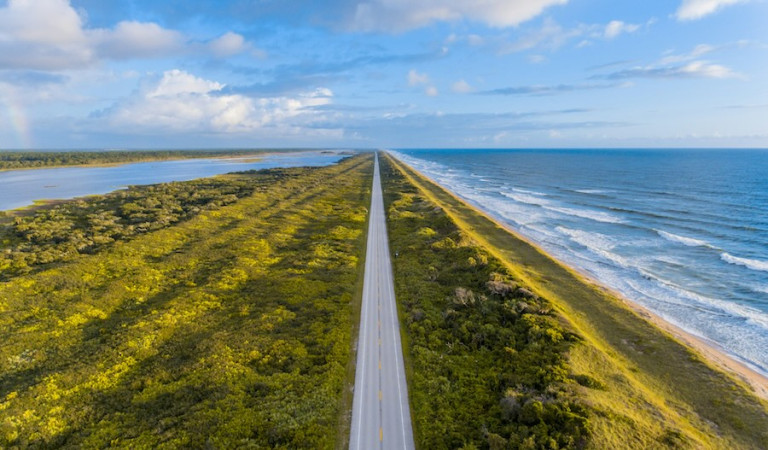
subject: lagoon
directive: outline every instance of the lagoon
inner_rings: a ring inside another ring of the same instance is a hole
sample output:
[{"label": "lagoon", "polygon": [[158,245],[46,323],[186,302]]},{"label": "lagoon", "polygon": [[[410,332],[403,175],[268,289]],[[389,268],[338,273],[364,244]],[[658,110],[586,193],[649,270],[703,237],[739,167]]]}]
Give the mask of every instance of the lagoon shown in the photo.
[{"label": "lagoon", "polygon": [[90,195],[104,194],[133,185],[140,185],[197,179],[231,172],[264,169],[280,167],[321,166],[333,164],[346,156],[347,152],[337,151],[305,151],[297,152],[272,153],[242,158],[210,158],[130,163],[117,166],[65,167],[15,170],[0,172],[0,211],[25,207],[31,205],[37,200],[68,199]]}]

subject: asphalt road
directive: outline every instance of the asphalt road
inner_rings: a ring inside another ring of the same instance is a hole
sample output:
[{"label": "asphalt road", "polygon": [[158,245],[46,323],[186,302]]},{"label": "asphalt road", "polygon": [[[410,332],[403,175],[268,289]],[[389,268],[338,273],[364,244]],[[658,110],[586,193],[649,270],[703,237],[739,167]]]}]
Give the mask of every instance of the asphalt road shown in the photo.
[{"label": "asphalt road", "polygon": [[350,444],[350,449],[361,450],[384,449],[414,449],[414,444],[403,361],[401,340],[394,291],[391,260],[389,252],[378,160],[378,155],[375,164],[369,224],[360,329],[358,341],[357,360]]}]

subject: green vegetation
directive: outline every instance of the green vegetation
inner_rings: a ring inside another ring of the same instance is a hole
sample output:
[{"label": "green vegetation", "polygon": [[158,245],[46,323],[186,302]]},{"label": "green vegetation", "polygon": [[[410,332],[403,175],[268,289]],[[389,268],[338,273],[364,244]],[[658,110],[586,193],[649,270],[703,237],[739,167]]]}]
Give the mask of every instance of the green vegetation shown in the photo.
[{"label": "green vegetation", "polygon": [[[234,202],[214,209],[205,208],[183,221],[109,244],[96,254],[87,254],[0,282],[0,447],[232,448],[236,447],[333,448],[346,406],[342,398],[351,357],[356,304],[361,286],[359,279],[372,171],[372,156],[363,154],[326,168],[285,169],[216,179],[216,192],[225,192],[224,184],[239,192],[243,185],[257,186]],[[121,199],[108,196],[95,200],[92,206],[114,214],[123,204]],[[147,199],[166,192],[164,187],[147,188]],[[184,210],[188,196],[169,196]]]},{"label": "green vegetation", "polygon": [[[571,438],[575,446],[587,435],[586,448],[768,448],[768,407],[742,382],[709,365],[695,352],[638,315],[613,295],[592,284],[433,183],[390,158],[382,158],[392,249],[400,253],[394,262],[397,294],[402,305],[410,370],[409,375],[415,432],[423,448],[457,447],[466,441],[467,447],[500,448],[525,448],[555,448]],[[510,299],[500,295],[513,283],[527,290],[508,295],[548,299],[534,301]],[[513,334],[498,327],[506,308],[511,309]],[[533,321],[526,334],[520,335],[527,323]],[[563,414],[547,415],[553,409]]]},{"label": "green vegetation", "polygon": [[41,265],[71,260],[82,254],[92,254],[118,241],[124,241],[141,234],[162,229],[206,211],[215,210],[257,192],[266,192],[277,180],[297,177],[300,172],[278,169],[262,171],[255,175],[235,174],[191,181],[132,187],[105,195],[45,205],[30,210],[17,212],[12,220],[6,219],[4,224],[0,223],[0,243],[4,252],[0,254],[0,281],[19,274],[28,273]]},{"label": "green vegetation", "polygon": [[402,308],[409,353],[409,385],[417,443],[422,448],[436,449],[478,446],[496,448],[580,448],[587,440],[589,429],[586,407],[575,399],[574,389],[578,384],[571,376],[565,355],[579,338],[567,330],[553,317],[549,302],[533,293],[511,275],[501,262],[474,242],[410,183],[386,159],[382,159],[382,176],[391,248],[399,255],[393,260],[397,298]]},{"label": "green vegetation", "polygon": [[205,158],[245,156],[257,156],[265,150],[222,150],[214,151],[192,150],[180,150],[154,151],[101,151],[95,152],[83,151],[49,152],[16,151],[12,152],[0,152],[0,170],[10,170],[17,169],[80,165],[106,165],[133,162],[196,158]]}]

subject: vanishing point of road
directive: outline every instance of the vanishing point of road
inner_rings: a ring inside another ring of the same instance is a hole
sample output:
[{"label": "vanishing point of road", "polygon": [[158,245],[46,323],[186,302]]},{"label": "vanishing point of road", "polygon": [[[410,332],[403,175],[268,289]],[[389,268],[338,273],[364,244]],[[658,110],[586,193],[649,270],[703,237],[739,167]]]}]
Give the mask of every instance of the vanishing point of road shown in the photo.
[{"label": "vanishing point of road", "polygon": [[378,159],[377,154],[375,162],[369,223],[360,327],[358,345],[350,445],[351,450],[392,449],[415,449],[408,399],[397,310],[395,301],[392,268],[388,244]]}]

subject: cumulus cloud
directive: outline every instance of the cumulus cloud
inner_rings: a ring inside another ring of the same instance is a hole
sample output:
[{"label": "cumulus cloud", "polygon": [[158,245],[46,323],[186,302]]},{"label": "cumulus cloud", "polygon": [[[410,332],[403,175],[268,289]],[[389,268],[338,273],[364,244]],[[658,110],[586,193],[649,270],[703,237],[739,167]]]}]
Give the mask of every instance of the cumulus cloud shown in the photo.
[{"label": "cumulus cloud", "polygon": [[439,21],[450,21],[467,20],[479,22],[496,27],[516,26],[539,15],[550,6],[566,4],[568,0],[434,0],[411,1],[407,0],[370,0],[356,3],[349,24],[350,28],[361,31],[403,31],[420,27]]},{"label": "cumulus cloud", "polygon": [[230,56],[249,48],[242,37],[234,33],[228,33],[210,42],[208,46],[197,45],[188,37],[177,31],[166,29],[155,23],[124,21],[109,29],[87,27],[85,21],[72,6],[69,0],[9,0],[5,6],[0,7],[0,69],[57,70],[85,67],[104,59],[152,58],[178,55],[187,52],[202,52],[217,56]]},{"label": "cumulus cloud", "polygon": [[727,6],[740,3],[745,3],[750,0],[684,0],[675,15],[677,19],[683,21],[700,19],[717,11]]},{"label": "cumulus cloud", "polygon": [[214,133],[251,133],[266,129],[282,133],[306,128],[311,133],[313,123],[320,119],[315,108],[330,104],[334,95],[329,89],[321,88],[292,97],[251,98],[243,95],[222,93],[225,85],[217,82],[200,78],[181,70],[171,70],[165,72],[160,79],[146,85],[132,96],[106,110],[95,114],[95,118],[104,120],[114,129],[145,133],[173,132]]},{"label": "cumulus cloud", "polygon": [[248,43],[242,35],[232,32],[227,32],[221,36],[210,41],[207,45],[209,53],[213,56],[219,58],[224,58],[246,52],[250,52],[254,57],[263,58],[267,54],[262,50],[254,47],[252,44]]},{"label": "cumulus cloud", "polygon": [[88,44],[88,38],[83,29],[83,21],[66,0],[38,0],[34,2],[23,0],[10,0],[6,6],[0,8],[0,68],[17,68],[45,70],[74,67],[88,63],[93,57],[93,50]]},{"label": "cumulus cloud", "polygon": [[99,29],[88,32],[90,43],[94,45],[99,55],[113,59],[150,58],[165,56],[176,53],[183,49],[185,42],[184,36],[177,31],[165,29],[154,23],[145,23],[129,21],[119,22],[113,30]]}]

